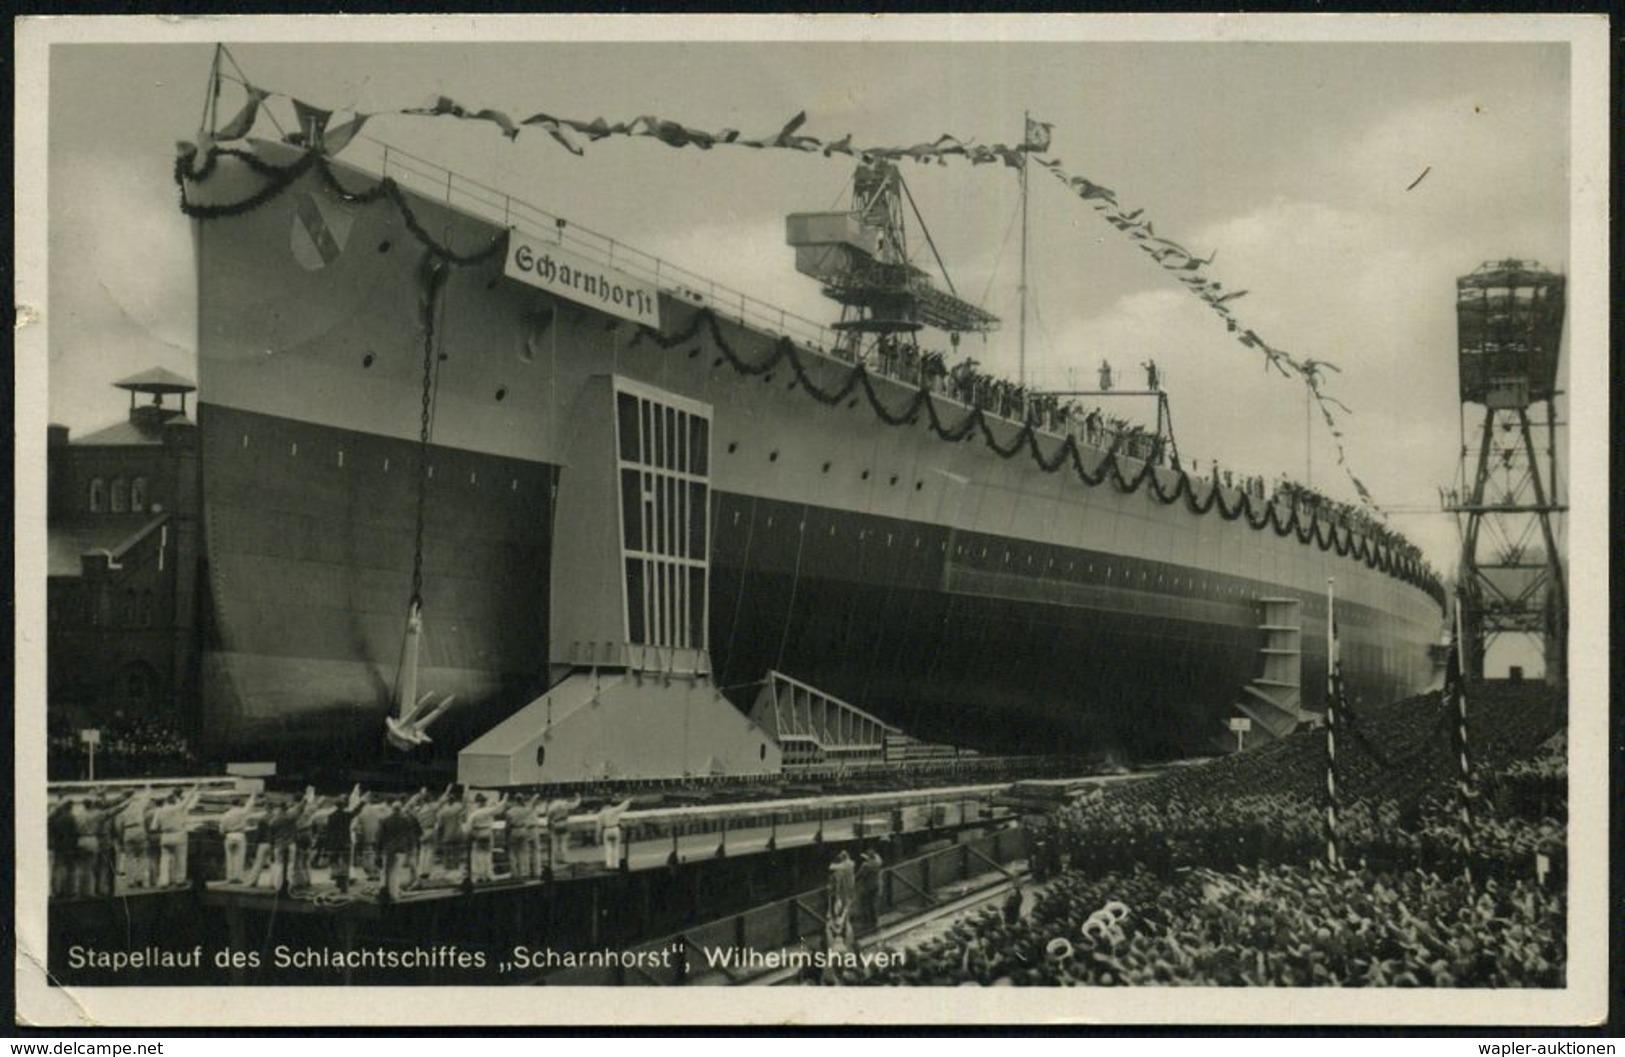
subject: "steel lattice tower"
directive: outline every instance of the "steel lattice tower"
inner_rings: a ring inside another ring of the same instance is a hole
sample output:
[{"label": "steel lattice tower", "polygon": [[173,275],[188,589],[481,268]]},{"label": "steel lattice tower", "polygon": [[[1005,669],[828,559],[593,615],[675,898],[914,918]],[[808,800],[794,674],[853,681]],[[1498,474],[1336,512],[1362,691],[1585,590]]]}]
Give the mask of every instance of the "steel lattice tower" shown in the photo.
[{"label": "steel lattice tower", "polygon": [[1559,498],[1555,397],[1560,344],[1565,308],[1565,279],[1530,261],[1509,259],[1489,262],[1457,281],[1458,355],[1461,409],[1461,489],[1448,495],[1445,507],[1459,517],[1462,543],[1459,589],[1466,670],[1481,679],[1489,646],[1499,636],[1516,635],[1540,638],[1548,683],[1560,684],[1566,679],[1566,596],[1558,517],[1568,509]]}]

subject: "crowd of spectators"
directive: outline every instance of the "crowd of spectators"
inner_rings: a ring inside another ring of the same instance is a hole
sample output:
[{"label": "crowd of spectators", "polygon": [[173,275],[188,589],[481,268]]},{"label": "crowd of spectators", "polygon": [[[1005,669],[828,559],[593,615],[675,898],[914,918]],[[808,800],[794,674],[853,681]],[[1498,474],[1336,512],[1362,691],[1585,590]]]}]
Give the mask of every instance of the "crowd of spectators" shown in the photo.
[{"label": "crowd of spectators", "polygon": [[1539,810],[1557,801],[1505,790],[1508,782],[1558,783],[1565,770],[1561,709],[1554,700],[1487,686],[1471,693],[1470,725],[1477,769],[1465,800],[1458,786],[1449,704],[1432,694],[1361,714],[1361,743],[1339,751],[1338,863],[1327,862],[1324,733],[1314,730],[1209,764],[1171,768],[1155,778],[1105,787],[1046,818],[1031,820],[1030,870],[1041,891],[1030,913],[1014,920],[990,906],[960,919],[943,935],[907,950],[900,963],[848,975],[845,984],[982,984],[1558,987],[1564,984],[1567,848],[1563,817]]},{"label": "crowd of spectators", "polygon": [[[98,779],[195,775],[199,769],[198,757],[189,739],[167,720],[156,716],[118,717],[97,723],[100,741],[95,750],[95,774]],[[48,727],[48,774],[60,780],[89,778],[89,753],[78,728],[59,722]]]},{"label": "crowd of spectators", "polygon": [[1567,817],[1567,732],[1561,732],[1550,740],[1534,755],[1514,762],[1494,777],[1486,794],[1491,797],[1502,812],[1538,818],[1549,817],[1563,819]]},{"label": "crowd of spectators", "polygon": [[1271,865],[1227,871],[1186,870],[1170,881],[1140,866],[1095,877],[1074,871],[1052,881],[1027,916],[1014,921],[990,906],[962,919],[943,935],[909,950],[903,960],[849,976],[844,983],[881,985],[1288,986],[1559,987],[1564,980],[1564,897],[1530,880],[1504,882],[1422,871],[1332,870],[1313,863],[1308,866]]}]

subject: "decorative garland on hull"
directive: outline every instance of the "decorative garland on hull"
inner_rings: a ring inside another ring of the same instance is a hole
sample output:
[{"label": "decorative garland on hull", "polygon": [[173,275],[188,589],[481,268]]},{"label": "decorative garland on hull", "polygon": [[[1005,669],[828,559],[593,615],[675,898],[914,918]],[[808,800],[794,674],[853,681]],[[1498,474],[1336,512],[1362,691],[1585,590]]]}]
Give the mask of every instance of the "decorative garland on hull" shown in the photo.
[{"label": "decorative garland on hull", "polygon": [[[1033,424],[1023,421],[1012,442],[1000,442],[983,408],[972,405],[953,426],[945,423],[931,389],[920,385],[900,410],[888,407],[877,392],[865,365],[852,364],[841,384],[827,391],[816,384],[803,363],[801,350],[788,337],[778,337],[769,353],[755,364],[741,356],[726,338],[714,312],[700,308],[682,332],[669,336],[641,326],[633,343],[649,338],[669,350],[696,340],[703,329],[735,370],[747,376],[761,376],[787,359],[799,385],[820,404],[836,407],[861,389],[875,416],[890,426],[914,425],[923,410],[936,437],[956,444],[979,432],[989,449],[1006,461],[1026,450],[1043,472],[1052,473],[1069,466],[1081,482],[1095,488],[1110,479],[1119,491],[1130,495],[1145,487],[1164,506],[1184,500],[1187,509],[1198,516],[1216,508],[1225,521],[1244,519],[1253,530],[1271,529],[1280,537],[1294,536],[1299,542],[1363,562],[1366,566],[1423,589],[1443,607],[1445,595],[1441,583],[1419,559],[1337,525],[1316,507],[1305,521],[1295,501],[1284,518],[1276,501],[1257,502],[1245,489],[1231,505],[1216,480],[1203,492],[1182,469],[1171,489],[1161,482],[1154,461],[1141,461],[1138,469],[1126,473],[1118,452],[1123,440],[1117,437],[1091,472],[1071,434],[1045,455]],[[275,166],[241,149],[209,147],[201,166],[194,166],[198,151],[187,143],[176,158],[173,176],[179,190],[181,212],[195,220],[210,221],[243,215],[272,201],[314,167],[325,186],[347,203],[365,205],[386,199],[398,210],[407,229],[435,260],[462,268],[491,260],[503,252],[508,232],[498,232],[486,247],[461,254],[435,240],[419,222],[399,185],[387,175],[371,188],[357,192],[344,186],[333,172],[329,158],[312,149],[287,166]],[[236,203],[203,205],[188,200],[187,185],[209,179],[222,155],[238,160],[267,181],[264,187]]]},{"label": "decorative garland on hull", "polygon": [[1087,468],[1074,436],[1066,435],[1046,457],[1040,445],[1039,432],[1030,422],[1023,422],[1012,442],[1001,444],[983,408],[971,405],[955,425],[945,424],[931,389],[920,386],[901,409],[888,408],[877,392],[868,369],[860,363],[851,366],[841,384],[830,390],[821,389],[807,372],[800,349],[787,337],[778,338],[767,355],[754,364],[742,357],[727,340],[713,311],[701,308],[682,333],[669,336],[641,327],[633,344],[647,337],[668,351],[695,340],[703,329],[735,370],[747,376],[762,376],[787,360],[799,386],[822,405],[836,407],[861,389],[875,416],[890,426],[915,425],[924,410],[933,433],[944,442],[959,443],[979,431],[988,448],[1006,461],[1026,450],[1043,473],[1054,473],[1069,465],[1081,482],[1094,488],[1109,480],[1124,494],[1133,494],[1145,486],[1158,501],[1169,506],[1183,499],[1189,511],[1200,516],[1216,508],[1225,521],[1244,519],[1253,530],[1272,529],[1280,537],[1295,536],[1300,543],[1351,558],[1427,591],[1442,607],[1445,595],[1442,587],[1421,562],[1345,527],[1342,531],[1316,508],[1305,520],[1295,502],[1283,519],[1278,502],[1266,500],[1256,503],[1252,494],[1243,490],[1232,506],[1216,481],[1203,492],[1185,471],[1176,469],[1177,482],[1170,488],[1163,485],[1154,462],[1137,460],[1139,469],[1127,473],[1119,456],[1121,436],[1105,449],[1093,472]]},{"label": "decorative garland on hull", "polygon": [[[1247,295],[1248,290],[1230,291],[1201,272],[1216,258],[1216,250],[1203,258],[1170,239],[1158,235],[1144,208],[1126,210],[1113,189],[1069,172],[1060,158],[1036,156],[1050,153],[1054,124],[1027,117],[1020,144],[987,144],[945,133],[933,140],[909,145],[854,145],[851,133],[833,140],[802,132],[808,114],[802,109],[774,134],[750,137],[735,129],[706,130],[654,115],[642,115],[626,121],[590,120],[539,112],[517,121],[501,110],[468,107],[445,95],[436,95],[426,106],[373,113],[355,112],[348,122],[330,130],[326,127],[334,111],[250,83],[225,45],[218,45],[213,77],[215,94],[222,79],[239,83],[248,96],[240,112],[213,135],[218,142],[247,136],[268,98],[287,98],[299,120],[303,143],[335,155],[349,144],[371,118],[390,113],[431,118],[445,117],[492,124],[510,141],[516,141],[523,129],[539,128],[575,157],[585,154],[576,137],[591,143],[618,137],[652,139],[672,148],[707,151],[717,148],[773,149],[856,158],[866,164],[880,159],[946,165],[949,158],[967,160],[974,166],[996,163],[1025,172],[1029,161],[1047,170],[1066,191],[1082,201],[1223,320],[1227,331],[1243,346],[1263,354],[1266,366],[1286,377],[1299,376],[1319,411],[1336,449],[1337,459],[1364,504],[1381,511],[1370,491],[1349,465],[1342,430],[1333,409],[1353,414],[1345,404],[1323,391],[1324,371],[1341,372],[1336,365],[1324,359],[1296,359],[1235,319],[1231,303]],[[222,57],[238,72],[234,78],[221,71]]]}]

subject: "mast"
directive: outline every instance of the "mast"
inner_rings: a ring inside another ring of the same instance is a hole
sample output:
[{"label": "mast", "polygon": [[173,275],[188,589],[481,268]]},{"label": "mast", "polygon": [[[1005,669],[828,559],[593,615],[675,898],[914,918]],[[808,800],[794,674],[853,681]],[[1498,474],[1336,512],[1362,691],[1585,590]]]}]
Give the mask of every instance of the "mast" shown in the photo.
[{"label": "mast", "polygon": [[[1026,329],[1027,307],[1028,221],[1028,172],[1030,156],[1024,149],[1020,156],[1021,162],[1019,179],[1021,206],[1021,226],[1019,294],[1018,355],[1018,385],[1025,388],[1026,382]],[[1030,114],[1024,110],[1023,121],[1023,148],[1027,145],[1027,133],[1030,123]]]},{"label": "mast", "polygon": [[199,141],[202,145],[206,137],[215,130],[217,118],[217,107],[220,90],[220,70],[221,54],[225,45],[217,43],[212,58],[199,129]]}]

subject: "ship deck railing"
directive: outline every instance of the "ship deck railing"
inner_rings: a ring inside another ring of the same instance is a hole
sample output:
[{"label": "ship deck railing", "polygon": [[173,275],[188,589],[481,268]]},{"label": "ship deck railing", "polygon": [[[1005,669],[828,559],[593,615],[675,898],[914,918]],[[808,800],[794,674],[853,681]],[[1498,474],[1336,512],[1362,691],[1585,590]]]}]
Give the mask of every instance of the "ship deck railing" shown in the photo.
[{"label": "ship deck railing", "polygon": [[780,334],[823,351],[834,347],[837,338],[830,328],[569,220],[399,148],[368,137],[357,138],[345,163],[380,176],[391,178],[404,189],[497,224],[552,242],[563,250],[651,284],[670,295],[746,325]]},{"label": "ship deck railing", "polygon": [[[788,337],[821,355],[841,359],[846,351],[833,329],[703,276],[382,141],[364,136],[356,138],[347,164],[393,180],[414,193],[507,228],[550,241],[562,249],[651,284],[667,294],[753,328]],[[970,393],[946,374],[927,372],[924,353],[911,356],[865,357],[864,366],[873,373],[996,416],[1016,425],[1027,424],[1059,441],[1069,436],[1078,444],[1099,450],[1119,449],[1128,457],[1168,467],[1170,451],[1143,432],[1119,432],[1104,424],[1090,429],[1080,408],[1054,404],[1030,404],[1013,390],[998,390],[979,374],[969,380]],[[1263,478],[1243,475],[1230,489],[1252,494],[1256,499],[1298,507],[1300,517],[1314,513],[1315,502],[1304,504],[1298,488],[1265,496]],[[1370,535],[1350,518],[1329,510],[1337,527],[1363,535]],[[1221,486],[1216,467],[1210,487]]]},{"label": "ship deck railing", "polygon": [[[834,329],[660,258],[387,143],[365,136],[357,138],[345,163],[382,176],[419,195],[508,228],[550,241],[564,250],[648,282],[676,298],[712,309],[718,315],[800,341],[813,351],[837,359],[844,350]],[[1103,448],[1112,442],[1113,431],[1103,428],[1099,437],[1086,440],[1080,422],[1068,422],[1063,415],[1024,414],[1022,408],[984,383],[992,379],[979,375],[976,389],[969,393],[958,391],[947,377],[930,377],[923,368],[923,356],[910,360],[875,356],[863,361],[869,371],[912,387],[930,389],[933,394],[981,410],[1018,425],[1025,421],[1059,438],[1072,434],[1077,442]],[[1148,452],[1134,452],[1144,459]]]}]

